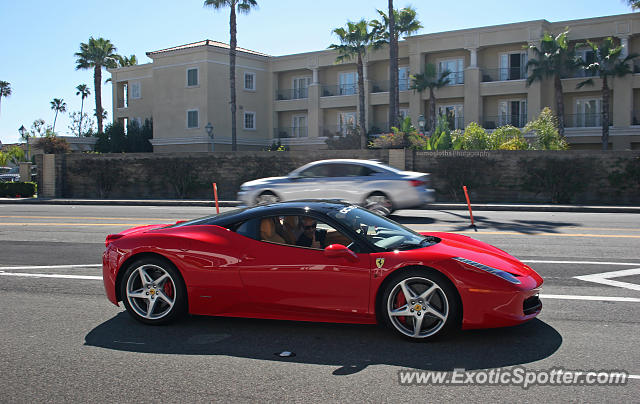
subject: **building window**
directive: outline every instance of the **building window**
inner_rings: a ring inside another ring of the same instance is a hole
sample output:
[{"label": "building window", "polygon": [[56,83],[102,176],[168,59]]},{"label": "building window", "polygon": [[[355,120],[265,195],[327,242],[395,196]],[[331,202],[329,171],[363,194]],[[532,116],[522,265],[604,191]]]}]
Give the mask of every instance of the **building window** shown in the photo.
[{"label": "building window", "polygon": [[499,55],[499,77],[501,81],[508,80],[518,80],[526,78],[528,55],[526,52],[513,52],[509,53],[503,53]]},{"label": "building window", "polygon": [[292,137],[308,137],[307,128],[307,115],[297,115],[292,117]]},{"label": "building window", "polygon": [[246,111],[245,113],[244,111],[244,117],[243,121],[244,125],[243,128],[246,130],[255,130],[256,128],[255,116],[255,112],[250,112]]},{"label": "building window", "polygon": [[458,129],[464,129],[463,104],[457,104],[455,105],[442,105],[438,107],[438,115],[446,117],[448,123],[449,129],[453,130]]},{"label": "building window", "polygon": [[308,86],[310,85],[312,78],[310,77],[297,77],[293,79],[293,91],[292,98],[297,99],[308,98]]},{"label": "building window", "polygon": [[187,87],[191,87],[198,86],[199,83],[198,78],[198,68],[191,68],[187,69]]},{"label": "building window", "polygon": [[519,128],[524,127],[527,122],[527,100],[509,100],[507,101],[500,101],[498,107],[498,126],[510,125]]},{"label": "building window", "polygon": [[255,84],[256,78],[256,73],[246,72],[244,74],[244,88],[245,90],[254,91],[256,90],[256,82]]},{"label": "building window", "polygon": [[573,117],[569,119],[564,119],[568,121],[566,126],[571,127],[597,127],[601,126],[601,99],[577,99],[575,102],[575,113]]},{"label": "building window", "polygon": [[449,85],[456,85],[464,83],[464,58],[456,58],[452,59],[442,60],[438,62],[438,78],[443,73],[447,71],[451,72],[447,77],[449,80]]},{"label": "building window", "polygon": [[409,108],[399,108],[399,116],[403,122],[407,117],[409,117],[409,112],[410,114]]},{"label": "building window", "polygon": [[340,73],[339,78],[339,95],[352,95],[356,93],[356,84],[357,76],[355,72],[349,72],[347,73]]},{"label": "building window", "polygon": [[199,126],[199,115],[198,110],[188,110],[187,113],[187,128],[189,129],[198,128]]},{"label": "building window", "polygon": [[132,99],[140,99],[141,97],[141,85],[140,81],[133,81],[129,83],[131,87],[130,90],[130,94]]},{"label": "building window", "polygon": [[337,132],[343,135],[345,135],[356,127],[356,112],[340,112],[338,115],[338,128]]},{"label": "building window", "polygon": [[399,91],[405,91],[409,89],[409,79],[410,81],[409,75],[410,75],[408,66],[403,66],[398,68],[398,83]]}]

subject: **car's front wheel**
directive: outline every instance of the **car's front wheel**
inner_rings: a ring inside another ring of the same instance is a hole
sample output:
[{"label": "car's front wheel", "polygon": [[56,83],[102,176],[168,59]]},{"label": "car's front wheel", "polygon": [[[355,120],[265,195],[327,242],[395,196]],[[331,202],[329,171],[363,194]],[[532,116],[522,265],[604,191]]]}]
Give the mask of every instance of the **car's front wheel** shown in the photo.
[{"label": "car's front wheel", "polygon": [[460,309],[455,291],[443,275],[430,270],[410,270],[401,272],[394,276],[386,285],[379,310],[388,326],[394,331],[404,337],[413,340],[420,341],[432,339],[439,337],[455,329],[459,324]]},{"label": "car's front wheel", "polygon": [[374,192],[367,197],[364,202],[364,207],[383,216],[387,216],[391,214],[394,210],[392,201],[385,194],[381,192]]},{"label": "car's front wheel", "polygon": [[175,320],[185,314],[187,307],[187,294],[185,285],[178,271],[170,262],[154,257],[148,257],[134,262],[128,267],[122,279],[121,286],[121,295],[126,309],[133,318],[146,324],[156,325],[165,324]]},{"label": "car's front wheel", "polygon": [[255,204],[258,205],[264,205],[271,204],[279,202],[279,200],[278,196],[273,193],[269,191],[265,191],[260,194],[256,199]]}]

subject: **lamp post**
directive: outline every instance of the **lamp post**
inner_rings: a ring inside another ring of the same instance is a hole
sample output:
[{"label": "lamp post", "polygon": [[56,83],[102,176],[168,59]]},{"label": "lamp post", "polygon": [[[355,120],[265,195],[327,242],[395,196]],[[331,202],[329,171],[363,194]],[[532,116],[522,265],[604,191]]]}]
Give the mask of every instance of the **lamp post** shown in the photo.
[{"label": "lamp post", "polygon": [[418,122],[420,130],[420,134],[424,134],[424,130],[426,122],[424,115],[420,115],[418,118]]},{"label": "lamp post", "polygon": [[210,138],[211,146],[211,152],[215,151],[214,150],[214,142],[213,125],[209,121],[205,127],[205,129],[209,138]]},{"label": "lamp post", "polygon": [[21,138],[21,139],[25,139],[27,144],[27,160],[30,160],[30,152],[29,137],[28,135],[24,136],[27,131],[23,124],[18,130],[20,134]]}]

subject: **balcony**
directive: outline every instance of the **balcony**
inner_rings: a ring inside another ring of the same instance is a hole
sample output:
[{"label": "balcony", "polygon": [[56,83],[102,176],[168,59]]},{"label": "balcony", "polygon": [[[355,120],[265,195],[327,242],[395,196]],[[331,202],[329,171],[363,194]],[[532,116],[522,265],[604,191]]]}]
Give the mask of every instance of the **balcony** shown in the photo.
[{"label": "balcony", "polygon": [[527,78],[527,69],[523,67],[516,67],[512,68],[486,69],[482,69],[482,82],[506,81],[511,80],[522,80]]},{"label": "balcony", "polygon": [[449,80],[449,84],[447,85],[459,85],[464,84],[464,71],[451,71],[447,77]]},{"label": "balcony", "polygon": [[527,114],[521,114],[519,115],[512,115],[490,116],[485,116],[483,119],[483,127],[486,129],[495,129],[499,127],[509,125],[513,126],[517,128],[523,128],[527,123]]},{"label": "balcony", "polygon": [[357,84],[344,84],[340,85],[322,85],[321,96],[324,97],[332,96],[355,95],[357,92]]},{"label": "balcony", "polygon": [[[601,111],[596,113],[569,114],[565,114],[564,119],[566,128],[594,128],[602,126],[602,115]],[[610,119],[609,126],[613,126],[612,114],[610,114]]]},{"label": "balcony", "polygon": [[304,99],[308,98],[308,88],[300,88],[298,89],[285,89],[277,90],[276,96],[276,100],[287,100]]},{"label": "balcony", "polygon": [[305,125],[305,127],[284,127],[274,128],[274,139],[291,138],[304,138],[308,137],[308,129]]},{"label": "balcony", "polygon": [[[390,80],[383,80],[379,81],[372,81],[372,88],[371,92],[374,93],[388,92],[390,87]],[[403,79],[399,79],[398,83],[399,91],[408,91],[410,88],[410,80],[407,78]]]},{"label": "balcony", "polygon": [[320,136],[326,137],[337,136],[343,136],[357,129],[353,126],[326,125],[321,127]]}]

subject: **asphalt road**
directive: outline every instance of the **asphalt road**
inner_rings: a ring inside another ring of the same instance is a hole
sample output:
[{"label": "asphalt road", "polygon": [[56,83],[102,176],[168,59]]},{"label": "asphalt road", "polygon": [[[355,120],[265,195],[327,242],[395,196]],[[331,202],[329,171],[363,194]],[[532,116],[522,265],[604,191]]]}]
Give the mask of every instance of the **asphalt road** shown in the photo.
[{"label": "asphalt road", "polygon": [[[475,217],[478,231],[469,228],[468,215],[459,211],[401,211],[393,218],[420,231],[457,231],[490,243],[527,262],[545,278],[542,314],[535,321],[513,328],[462,332],[443,342],[409,343],[376,326],[303,323],[259,320],[191,317],[168,327],[148,327],[139,324],[105,299],[99,265],[106,235],[137,225],[189,219],[213,213],[211,208],[177,207],[2,205],[0,209],[0,272],[0,338],[0,387],[3,402],[152,401],[174,402],[247,401],[373,402],[402,401],[432,402],[446,400],[635,402],[640,392],[640,378],[630,379],[626,386],[533,386],[527,389],[515,386],[401,386],[398,382],[398,370],[510,369],[516,365],[536,370],[558,367],[573,370],[622,370],[640,376],[640,269],[640,238],[640,215],[624,214],[478,212]],[[627,270],[630,275],[611,278],[624,284],[613,286],[574,278],[580,276]],[[29,277],[28,273],[85,276],[81,279]],[[273,354],[286,350],[297,356],[283,359]]]}]

